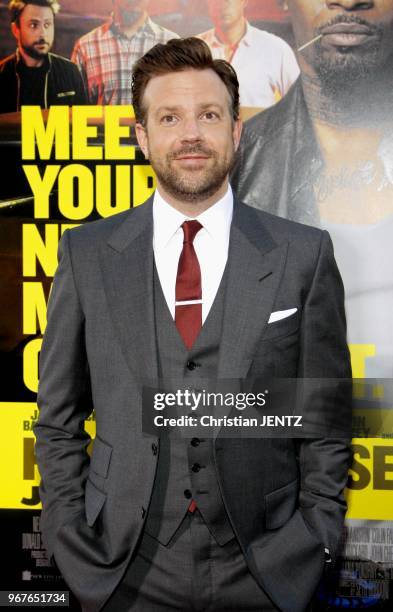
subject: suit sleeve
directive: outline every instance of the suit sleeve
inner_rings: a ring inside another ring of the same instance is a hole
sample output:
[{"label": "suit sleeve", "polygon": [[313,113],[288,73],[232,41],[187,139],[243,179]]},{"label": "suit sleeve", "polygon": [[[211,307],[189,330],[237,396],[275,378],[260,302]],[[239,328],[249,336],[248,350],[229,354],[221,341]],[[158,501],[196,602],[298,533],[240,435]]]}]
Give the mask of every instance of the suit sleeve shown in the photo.
[{"label": "suit sleeve", "polygon": [[344,307],[344,292],[341,278],[334,258],[333,249],[329,233],[323,232],[320,250],[311,286],[305,302],[301,326],[301,349],[298,372],[298,378],[304,379],[306,385],[314,379],[329,379],[329,383],[324,389],[320,387],[317,397],[312,391],[312,386],[305,401],[310,405],[310,411],[317,410],[326,414],[325,423],[337,424],[336,431],[343,432],[337,438],[330,427],[326,427],[323,437],[316,439],[302,439],[299,444],[299,461],[301,482],[299,502],[300,511],[308,528],[315,533],[328,550],[333,560],[336,558],[346,509],[344,490],[351,461],[350,436],[352,405],[351,365],[349,352],[346,340],[346,323]]},{"label": "suit sleeve", "polygon": [[40,381],[37,401],[40,411],[38,421],[34,429],[36,440],[35,450],[41,478],[40,493],[43,509],[41,519],[41,526],[44,543],[51,557],[57,533],[60,527],[75,516],[84,513],[84,490],[89,464],[87,449],[90,439],[84,428],[84,421],[92,413],[92,406],[88,365],[84,341],[84,316],[75,285],[69,245],[69,233],[65,232],[59,245],[59,264],[54,280],[48,306],[48,319],[40,357]]}]

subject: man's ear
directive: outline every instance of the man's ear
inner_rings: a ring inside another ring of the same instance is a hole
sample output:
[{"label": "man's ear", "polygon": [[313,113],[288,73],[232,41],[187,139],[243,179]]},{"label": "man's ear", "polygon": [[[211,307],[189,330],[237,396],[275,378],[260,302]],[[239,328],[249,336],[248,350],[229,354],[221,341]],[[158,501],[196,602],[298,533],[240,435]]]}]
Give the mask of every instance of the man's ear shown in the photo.
[{"label": "man's ear", "polygon": [[19,29],[16,23],[14,22],[12,22],[11,25],[11,31],[13,35],[16,39],[18,42],[19,38]]},{"label": "man's ear", "polygon": [[135,125],[135,131],[137,140],[140,147],[146,159],[148,159],[149,155],[148,146],[148,139],[146,129],[139,121]]},{"label": "man's ear", "polygon": [[234,148],[236,152],[239,146],[243,125],[242,121],[239,117],[234,123],[233,130],[233,136]]}]

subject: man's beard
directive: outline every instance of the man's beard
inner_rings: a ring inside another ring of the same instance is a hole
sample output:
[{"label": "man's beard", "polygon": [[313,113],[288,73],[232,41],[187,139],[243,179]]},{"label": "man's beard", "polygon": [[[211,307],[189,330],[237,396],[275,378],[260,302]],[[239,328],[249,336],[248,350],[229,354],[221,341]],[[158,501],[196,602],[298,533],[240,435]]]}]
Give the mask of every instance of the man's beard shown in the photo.
[{"label": "man's beard", "polygon": [[[201,202],[215,195],[223,184],[233,166],[234,160],[234,150],[229,154],[222,158],[218,156],[217,152],[199,143],[185,146],[175,152],[167,154],[164,161],[155,157],[150,155],[149,160],[152,167],[156,174],[159,181],[168,193],[179,201],[188,202]],[[187,154],[194,155],[199,154],[210,157],[215,163],[204,171],[190,169],[186,170],[174,167],[173,160]]]},{"label": "man's beard", "polygon": [[313,53],[312,63],[316,72],[320,79],[321,85],[324,93],[332,97],[341,98],[353,94],[354,88],[358,89],[364,86],[368,88],[386,72],[387,62],[383,66],[380,57],[383,34],[383,26],[371,24],[355,15],[340,15],[332,20],[327,24],[315,31],[315,36],[321,35],[321,30],[328,25],[333,25],[343,23],[356,23],[367,26],[372,32],[371,40],[367,43],[354,47],[337,47],[334,53],[324,47],[321,40],[317,41],[310,52]]},{"label": "man's beard", "polygon": [[[49,45],[46,46],[44,50],[37,49],[34,45],[27,45],[21,44],[23,51],[30,57],[37,60],[40,60],[44,58],[48,55],[49,49]],[[37,41],[39,42],[34,44],[42,44],[46,41]]]},{"label": "man's beard", "polygon": [[136,11],[134,11],[123,8],[119,10],[121,14],[122,24],[125,26],[131,26],[138,21],[143,13],[143,11],[134,10]]}]

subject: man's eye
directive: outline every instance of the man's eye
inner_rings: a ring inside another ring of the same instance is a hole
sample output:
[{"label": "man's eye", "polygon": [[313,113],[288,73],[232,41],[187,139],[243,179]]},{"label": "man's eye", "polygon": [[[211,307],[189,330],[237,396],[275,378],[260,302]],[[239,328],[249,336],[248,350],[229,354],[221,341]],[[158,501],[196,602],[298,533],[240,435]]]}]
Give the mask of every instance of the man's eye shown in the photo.
[{"label": "man's eye", "polygon": [[207,111],[203,113],[202,118],[208,121],[214,121],[219,119],[219,116],[216,112],[212,111]]},{"label": "man's eye", "polygon": [[162,117],[160,121],[164,124],[169,125],[175,124],[177,122],[177,118],[173,115],[166,115]]}]

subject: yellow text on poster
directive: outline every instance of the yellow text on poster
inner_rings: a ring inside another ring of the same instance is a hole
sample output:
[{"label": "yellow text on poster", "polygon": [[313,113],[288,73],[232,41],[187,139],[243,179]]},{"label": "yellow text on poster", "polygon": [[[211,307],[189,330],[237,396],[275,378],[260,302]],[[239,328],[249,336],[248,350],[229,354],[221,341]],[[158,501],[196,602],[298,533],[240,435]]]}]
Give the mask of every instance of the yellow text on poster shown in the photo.
[{"label": "yellow text on poster", "polygon": [[[0,509],[37,509],[41,508],[38,489],[40,479],[35,459],[34,448],[35,439],[32,429],[38,415],[37,405],[33,403],[12,403],[2,402],[0,406],[2,429],[2,438],[0,448],[0,479],[1,483],[0,494]],[[95,434],[95,420],[86,421],[85,428],[92,438]]]},{"label": "yellow text on poster", "polygon": [[[39,475],[34,456],[34,436],[32,427],[38,415],[36,403],[0,403],[0,413],[2,417],[2,443],[0,449],[0,477],[2,485],[0,492],[0,508],[9,509],[40,509],[38,493]],[[378,438],[361,438],[353,440],[354,463],[350,473],[347,496],[349,506],[347,518],[370,520],[393,520],[393,504],[389,503],[393,488],[393,440]],[[95,421],[91,420],[86,422],[86,430],[92,438],[95,434]]]},{"label": "yellow text on poster", "polygon": [[393,440],[381,438],[360,438],[352,440],[354,458],[349,477],[349,484],[346,494],[348,505],[347,518],[356,519],[381,520],[393,520],[393,505],[391,501],[393,486]]}]

